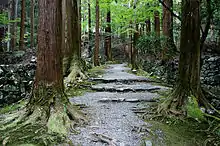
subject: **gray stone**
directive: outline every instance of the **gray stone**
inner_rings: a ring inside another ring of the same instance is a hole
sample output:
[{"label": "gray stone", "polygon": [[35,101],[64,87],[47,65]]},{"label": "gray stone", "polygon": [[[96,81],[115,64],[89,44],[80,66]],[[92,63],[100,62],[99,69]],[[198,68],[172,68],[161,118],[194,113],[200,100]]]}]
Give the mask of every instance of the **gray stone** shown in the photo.
[{"label": "gray stone", "polygon": [[146,140],[145,142],[145,146],[153,146],[152,142],[150,140]]}]

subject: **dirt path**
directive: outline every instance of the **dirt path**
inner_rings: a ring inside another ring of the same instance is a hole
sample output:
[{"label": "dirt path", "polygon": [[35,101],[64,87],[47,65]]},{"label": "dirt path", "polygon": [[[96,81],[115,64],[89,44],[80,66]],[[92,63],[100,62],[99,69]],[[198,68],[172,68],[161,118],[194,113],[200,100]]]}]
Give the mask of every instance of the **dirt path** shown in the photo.
[{"label": "dirt path", "polygon": [[98,92],[87,93],[82,96],[72,98],[70,101],[75,103],[84,104],[88,106],[84,111],[89,114],[90,120],[89,124],[84,127],[79,127],[80,134],[76,135],[69,135],[74,144],[78,145],[87,146],[101,146],[110,145],[103,142],[99,141],[94,137],[94,133],[99,134],[99,136],[106,136],[113,139],[113,145],[120,146],[139,146],[141,142],[142,136],[145,132],[140,132],[137,128],[147,124],[137,117],[135,113],[133,113],[131,109],[136,107],[142,101],[153,101],[157,94],[148,91],[156,90],[165,89],[164,87],[152,85],[151,83],[147,83],[148,79],[131,74],[130,74],[125,71],[130,69],[126,68],[124,64],[118,64],[114,65],[109,65],[109,68],[105,70],[105,73],[102,78],[91,79],[100,83],[91,87]]}]

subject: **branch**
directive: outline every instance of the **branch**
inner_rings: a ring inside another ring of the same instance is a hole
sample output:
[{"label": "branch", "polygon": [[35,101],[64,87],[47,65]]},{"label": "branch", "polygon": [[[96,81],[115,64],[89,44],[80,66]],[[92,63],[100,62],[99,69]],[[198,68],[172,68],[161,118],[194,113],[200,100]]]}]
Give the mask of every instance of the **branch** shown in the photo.
[{"label": "branch", "polygon": [[166,5],[162,0],[158,0],[163,6],[164,7],[168,10],[169,10],[172,15],[181,21],[181,17],[174,13],[171,8]]}]

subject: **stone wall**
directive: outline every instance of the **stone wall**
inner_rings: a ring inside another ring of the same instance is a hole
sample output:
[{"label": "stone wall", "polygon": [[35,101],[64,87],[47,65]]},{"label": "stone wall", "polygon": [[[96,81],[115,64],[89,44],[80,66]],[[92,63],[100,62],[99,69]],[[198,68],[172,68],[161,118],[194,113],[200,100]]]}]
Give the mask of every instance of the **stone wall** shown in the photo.
[{"label": "stone wall", "polygon": [[30,93],[34,77],[36,67],[35,63],[29,63],[31,64],[23,65],[0,65],[0,106],[2,106],[6,104],[14,103],[25,97]]},{"label": "stone wall", "polygon": [[204,56],[203,59],[203,64],[201,70],[201,83],[207,85],[216,86],[220,86],[220,57],[218,56]]},{"label": "stone wall", "polygon": [[[162,80],[170,84],[175,84],[176,76],[177,78],[178,68],[178,59],[177,59],[169,61],[167,64],[163,64],[163,66],[160,61],[145,61],[144,65],[144,69],[148,72],[154,75],[161,77]],[[215,87],[213,86],[220,86],[220,56],[213,56],[207,55],[202,58],[201,78],[201,84]]]},{"label": "stone wall", "polygon": [[[16,56],[12,55],[6,56],[8,55],[4,54],[4,62],[3,59],[0,62],[1,63],[6,63],[4,64],[0,64],[0,107],[5,106],[3,105],[14,103],[20,100],[21,99],[28,97],[31,91],[32,86],[34,78],[36,67],[36,57],[28,55],[29,56],[28,58],[25,54],[19,55],[20,53],[16,53]],[[9,64],[11,63],[15,63],[16,61],[16,64]],[[26,60],[24,60],[20,59],[22,58]],[[2,53],[0,56],[3,55]],[[5,65],[8,64],[10,65]]]}]

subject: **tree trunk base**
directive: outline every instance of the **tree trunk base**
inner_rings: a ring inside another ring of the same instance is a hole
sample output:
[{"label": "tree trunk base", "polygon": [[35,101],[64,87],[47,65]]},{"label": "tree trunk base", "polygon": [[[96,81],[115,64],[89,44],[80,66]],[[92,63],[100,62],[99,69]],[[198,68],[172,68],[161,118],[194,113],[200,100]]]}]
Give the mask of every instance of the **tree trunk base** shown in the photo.
[{"label": "tree trunk base", "polygon": [[200,88],[196,90],[192,89],[188,90],[183,89],[182,86],[177,86],[177,87],[163,103],[159,105],[157,111],[158,113],[167,115],[171,114],[180,116],[181,115],[185,115],[187,114],[186,107],[188,101],[188,97],[190,96],[194,96],[197,100],[198,103],[203,106],[207,109],[209,109],[211,108],[210,105],[204,95],[201,89],[201,86]]},{"label": "tree trunk base", "polygon": [[[0,138],[0,143],[4,143],[8,145],[13,144],[17,145],[22,144],[31,144],[46,145],[57,144],[61,143],[65,141],[69,131],[76,126],[84,124],[88,121],[87,120],[84,114],[80,112],[77,108],[68,101],[64,93],[55,92],[51,98],[47,101],[42,104],[44,102],[38,102],[35,100],[31,100],[29,105],[26,106],[26,108],[13,114],[13,115],[6,118],[7,120],[4,119],[5,123],[0,126],[0,135],[2,135],[2,138]],[[49,94],[40,94],[43,96]],[[33,101],[36,104],[32,104]],[[19,116],[15,116],[18,114]],[[36,94],[34,95],[40,95]],[[33,98],[36,99],[36,97]]]},{"label": "tree trunk base", "polygon": [[68,68],[70,69],[66,69],[66,72],[68,75],[66,79],[66,80],[68,83],[72,83],[78,79],[82,80],[87,78],[86,73],[85,75],[84,71],[87,70],[85,61],[81,59],[72,59],[72,60]]}]

